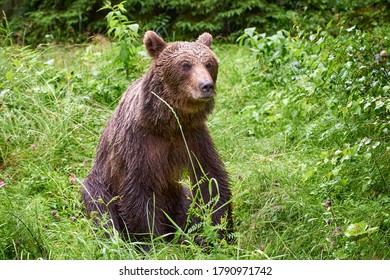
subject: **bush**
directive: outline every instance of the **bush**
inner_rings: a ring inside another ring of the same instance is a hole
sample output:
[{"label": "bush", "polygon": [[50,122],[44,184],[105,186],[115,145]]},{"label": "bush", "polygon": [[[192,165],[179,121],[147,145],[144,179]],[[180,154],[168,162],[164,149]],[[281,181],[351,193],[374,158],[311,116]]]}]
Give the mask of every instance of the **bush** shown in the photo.
[{"label": "bush", "polygon": [[[348,193],[358,196],[365,192],[374,197],[381,196],[387,189],[390,171],[388,163],[390,158],[389,151],[390,95],[388,83],[390,72],[389,54],[385,51],[390,41],[388,37],[376,36],[353,28],[340,31],[342,35],[335,39],[319,28],[316,33],[308,33],[298,30],[298,36],[292,38],[287,31],[281,31],[272,36],[257,33],[254,29],[247,29],[245,34],[240,39],[241,44],[249,44],[256,55],[259,63],[253,74],[256,81],[274,88],[268,95],[267,101],[259,107],[247,108],[246,115],[251,116],[252,128],[249,133],[259,137],[267,133],[263,126],[263,122],[279,124],[285,134],[294,142],[301,141],[314,142],[322,147],[323,151],[320,156],[318,164],[311,169],[310,173],[327,170],[319,189],[314,190],[324,196],[337,197],[342,194]],[[275,71],[284,73],[278,76]]]},{"label": "bush", "polygon": [[[334,38],[320,28],[314,33],[296,30],[296,36],[292,36],[286,31],[280,31],[272,36],[257,33],[254,28],[247,29],[238,42],[250,46],[257,60],[257,65],[252,72],[252,92],[255,96],[247,97],[251,100],[259,100],[241,110],[243,123],[247,128],[247,136],[262,139],[277,134],[283,139],[287,150],[301,153],[302,159],[294,168],[301,178],[298,185],[312,197],[321,201],[329,201],[322,206],[328,208],[323,217],[333,232],[328,239],[330,258],[346,258],[359,245],[363,259],[368,250],[363,248],[370,242],[363,235],[380,230],[385,234],[389,231],[388,209],[389,197],[390,165],[390,139],[389,135],[390,123],[390,95],[388,81],[390,74],[389,54],[386,49],[390,42],[385,29],[375,35],[352,27],[347,29],[340,28],[338,37]],[[337,204],[337,214],[332,211],[332,201]],[[306,193],[297,194],[304,204]],[[376,225],[370,229],[368,223]]]},{"label": "bush", "polygon": [[79,42],[87,37],[100,30],[104,30],[104,24],[98,21],[104,17],[104,13],[97,13],[97,11],[102,5],[102,0],[97,0],[89,1],[85,0],[47,1],[32,1],[20,0],[12,1],[4,0],[0,2],[0,10],[4,10],[10,20],[10,26],[13,33],[14,39],[23,44],[55,42]]},{"label": "bush", "polygon": [[[261,32],[273,33],[281,29],[290,30],[293,24],[300,24],[307,30],[315,30],[318,25],[325,26],[331,19],[335,22],[346,21],[349,26],[357,25],[359,29],[369,29],[388,22],[390,7],[390,3],[385,0],[336,1],[331,0],[291,1],[281,1],[249,0],[237,1],[229,0],[225,1],[209,0],[194,1],[184,0],[157,1],[151,0],[128,0],[123,2],[124,8],[128,11],[125,15],[129,20],[137,22],[144,30],[152,29],[167,37],[186,39],[194,38],[204,31],[208,31],[217,36],[236,38],[246,28],[254,26]],[[102,0],[77,0],[55,1],[0,0],[0,10],[4,10],[10,21],[10,27],[14,37],[20,43],[34,44],[46,42],[80,42],[97,33],[102,33],[106,31],[103,19],[108,11],[99,9],[107,4]],[[114,6],[121,1],[112,1]]]}]

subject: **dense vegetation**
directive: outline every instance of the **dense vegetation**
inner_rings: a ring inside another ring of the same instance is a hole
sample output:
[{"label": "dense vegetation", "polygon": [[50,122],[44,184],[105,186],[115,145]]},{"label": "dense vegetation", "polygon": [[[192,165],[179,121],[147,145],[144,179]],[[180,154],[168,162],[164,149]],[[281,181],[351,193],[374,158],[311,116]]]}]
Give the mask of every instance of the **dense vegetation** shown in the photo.
[{"label": "dense vegetation", "polygon": [[[100,133],[127,85],[143,74],[150,63],[140,44],[138,25],[126,18],[122,6],[106,6],[108,33],[115,42],[104,40],[85,45],[41,45],[35,48],[15,45],[10,24],[3,22],[0,31],[0,259],[310,259],[389,259],[390,201],[390,113],[389,79],[390,75],[388,24],[380,24],[366,32],[357,26],[329,23],[315,29],[303,29],[299,23],[293,28],[265,35],[260,28],[244,28],[236,44],[216,43],[213,48],[220,60],[217,106],[209,121],[209,126],[232,180],[236,243],[230,244],[215,239],[213,226],[205,224],[201,234],[213,244],[210,248],[203,248],[192,242],[194,233],[186,235],[189,241],[184,244],[168,244],[157,238],[149,242],[150,252],[144,252],[135,244],[121,240],[115,231],[97,228],[86,217],[80,194],[81,183],[90,170]],[[330,1],[307,1],[323,12]],[[303,27],[311,18],[301,18]],[[287,5],[288,1],[279,1],[279,6]],[[38,5],[39,1],[30,1],[31,5]],[[355,11],[353,7],[344,10]]]},{"label": "dense vegetation", "polygon": [[[208,31],[225,38],[236,39],[246,28],[257,26],[259,31],[271,34],[281,29],[289,30],[294,24],[304,25],[306,30],[315,30],[318,24],[324,25],[331,20],[335,23],[345,21],[350,26],[356,25],[360,29],[370,29],[381,24],[390,18],[390,2],[386,0],[359,0],[355,1],[339,0],[311,0],[307,1],[287,0],[272,1],[260,0],[227,0],[223,1],[215,0],[202,0],[198,1],[182,0],[157,1],[153,0],[128,0],[123,3],[127,10],[126,15],[130,20],[135,21],[145,30],[152,29],[167,37],[175,39],[186,39],[193,38],[203,31]],[[82,42],[92,35],[105,32],[104,17],[108,11],[99,9],[107,2],[103,0],[67,0],[63,1],[53,0],[0,0],[0,13],[3,9],[9,20],[13,38],[20,43],[37,44],[44,42]],[[114,0],[112,4],[118,4],[121,0]]]}]

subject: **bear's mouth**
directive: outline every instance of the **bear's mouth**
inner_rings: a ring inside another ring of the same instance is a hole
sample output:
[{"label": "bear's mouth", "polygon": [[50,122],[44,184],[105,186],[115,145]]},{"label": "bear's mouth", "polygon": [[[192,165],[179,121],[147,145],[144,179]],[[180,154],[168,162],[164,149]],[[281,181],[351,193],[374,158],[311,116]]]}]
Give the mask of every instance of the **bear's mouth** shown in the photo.
[{"label": "bear's mouth", "polygon": [[207,93],[207,94],[201,91],[197,90],[193,90],[189,95],[190,95],[190,97],[194,102],[198,102],[202,103],[207,102],[213,99],[215,94],[214,90],[211,91]]},{"label": "bear's mouth", "polygon": [[213,100],[213,96],[201,96],[203,97],[195,98],[193,99],[198,102],[203,103],[210,101],[212,98]]},{"label": "bear's mouth", "polygon": [[213,97],[204,97],[202,98],[190,98],[185,101],[185,103],[184,101],[180,107],[180,109],[189,113],[194,113],[198,112],[202,110],[206,107],[211,103],[213,102]]}]

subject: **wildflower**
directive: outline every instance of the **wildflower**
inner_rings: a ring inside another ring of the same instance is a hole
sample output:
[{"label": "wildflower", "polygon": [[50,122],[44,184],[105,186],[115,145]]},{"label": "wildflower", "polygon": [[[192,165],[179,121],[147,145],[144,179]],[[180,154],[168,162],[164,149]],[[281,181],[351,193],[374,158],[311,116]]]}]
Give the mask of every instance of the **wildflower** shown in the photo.
[{"label": "wildflower", "polygon": [[322,204],[324,207],[331,207],[332,206],[332,202],[333,201],[329,200]]},{"label": "wildflower", "polygon": [[75,176],[75,174],[71,174],[69,180],[72,185],[76,185],[77,184],[77,180]]},{"label": "wildflower", "polygon": [[264,252],[265,246],[264,244],[260,244],[259,248],[262,252],[263,250]]}]

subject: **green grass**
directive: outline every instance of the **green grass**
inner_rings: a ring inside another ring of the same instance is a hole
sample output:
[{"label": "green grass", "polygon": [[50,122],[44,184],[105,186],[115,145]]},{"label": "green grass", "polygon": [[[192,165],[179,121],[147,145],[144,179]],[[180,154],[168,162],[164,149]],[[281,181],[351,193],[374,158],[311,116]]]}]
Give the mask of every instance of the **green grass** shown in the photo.
[{"label": "green grass", "polygon": [[[121,240],[112,230],[108,239],[102,230],[96,230],[86,215],[81,199],[81,182],[90,170],[100,133],[128,84],[144,73],[150,62],[139,57],[138,72],[131,73],[129,78],[112,62],[113,52],[96,45],[48,47],[34,50],[28,48],[10,47],[0,49],[0,182],[0,259],[275,259],[389,259],[389,138],[388,134],[389,92],[382,71],[390,71],[388,62],[375,62],[375,54],[389,47],[389,39],[377,40],[381,35],[341,34],[335,39],[319,33],[315,40],[308,40],[309,34],[301,34],[299,38],[280,34],[279,38],[265,37],[246,39],[251,48],[235,45],[216,45],[215,50],[220,60],[217,105],[208,122],[215,142],[231,176],[233,197],[236,245],[218,241],[208,250],[190,242],[183,244],[168,244],[160,239],[150,241],[150,252],[144,252],[134,244]],[[364,45],[373,53],[365,55],[358,49]],[[354,42],[358,46],[347,55],[347,46]],[[328,200],[332,200],[332,206],[323,206]],[[359,89],[365,85],[365,96]]]}]

